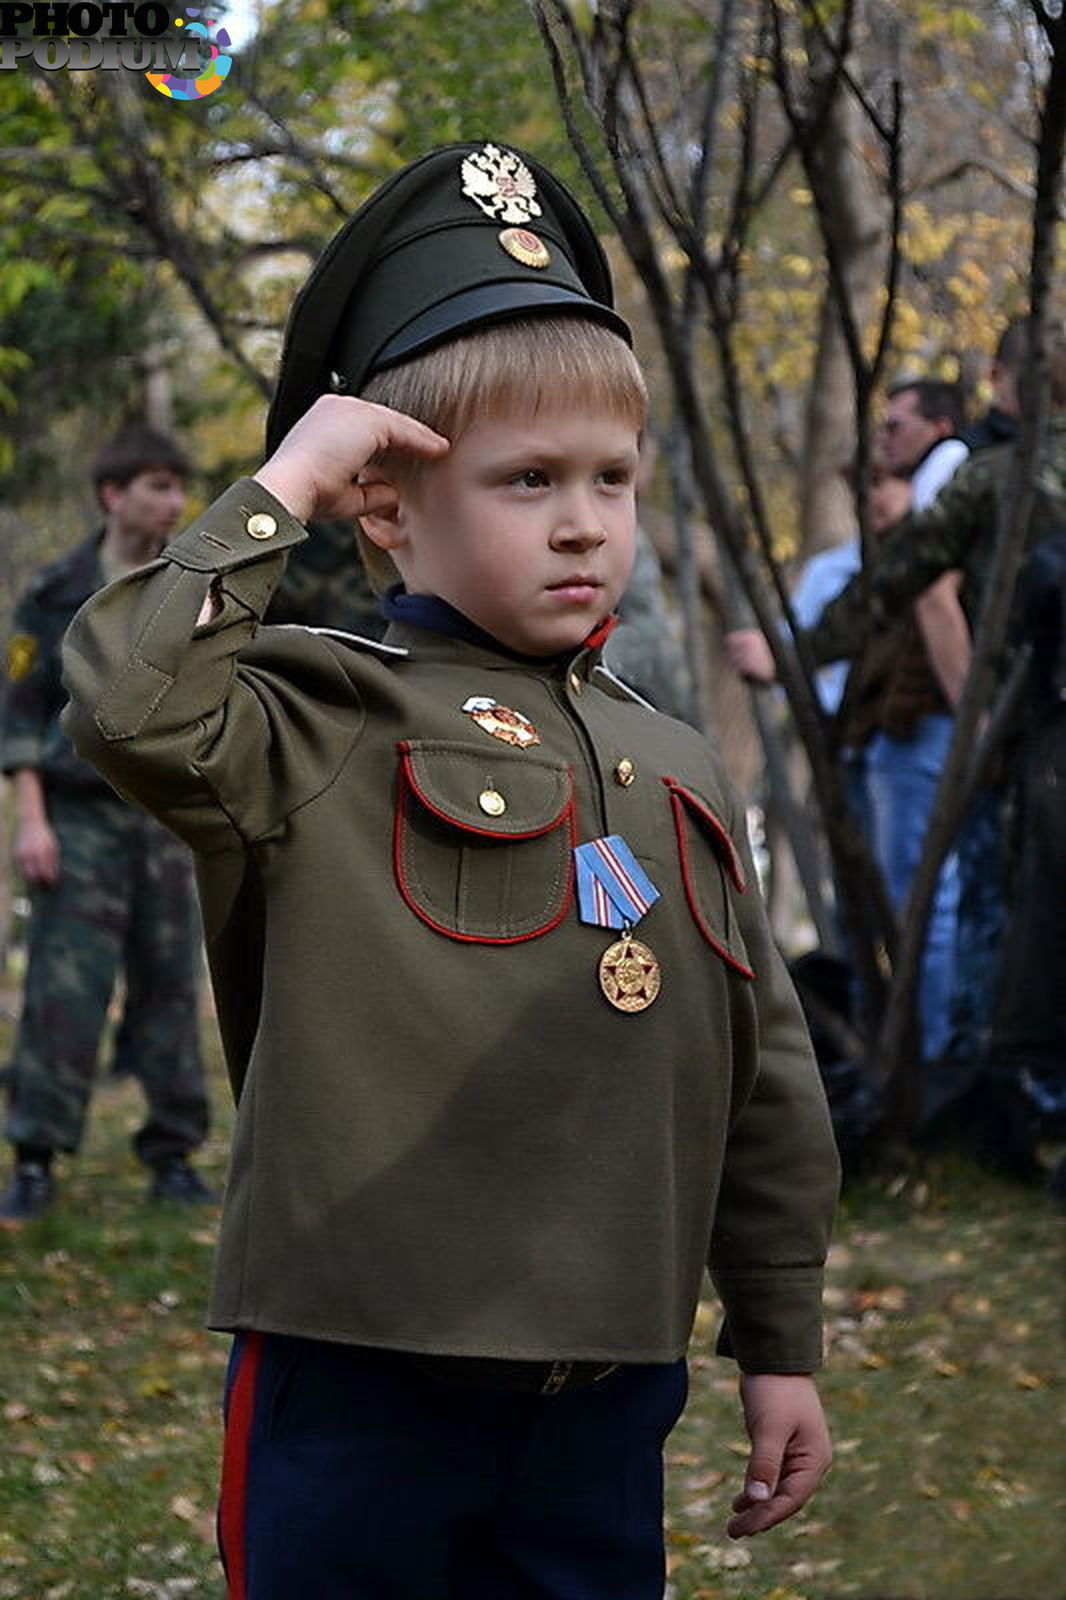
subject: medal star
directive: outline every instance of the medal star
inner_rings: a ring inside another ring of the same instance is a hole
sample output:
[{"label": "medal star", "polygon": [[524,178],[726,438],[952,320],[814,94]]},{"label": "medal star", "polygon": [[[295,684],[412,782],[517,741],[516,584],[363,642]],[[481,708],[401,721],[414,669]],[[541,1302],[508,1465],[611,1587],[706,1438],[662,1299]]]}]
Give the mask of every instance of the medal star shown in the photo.
[{"label": "medal star", "polygon": [[608,1000],[620,1010],[641,1010],[655,1001],[661,986],[661,971],[657,960],[649,949],[637,942],[621,941],[606,952],[601,961],[601,985]]}]

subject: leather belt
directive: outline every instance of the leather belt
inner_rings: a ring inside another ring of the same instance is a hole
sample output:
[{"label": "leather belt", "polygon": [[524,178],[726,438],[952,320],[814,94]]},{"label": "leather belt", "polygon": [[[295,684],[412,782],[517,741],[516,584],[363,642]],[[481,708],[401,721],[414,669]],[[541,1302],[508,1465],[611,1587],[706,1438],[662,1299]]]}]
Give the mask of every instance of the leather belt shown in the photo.
[{"label": "leather belt", "polygon": [[619,1369],[619,1363],[562,1360],[538,1362],[489,1358],[408,1355],[407,1359],[419,1370],[436,1381],[451,1386],[516,1392],[550,1396],[574,1389],[589,1387],[603,1380]]}]

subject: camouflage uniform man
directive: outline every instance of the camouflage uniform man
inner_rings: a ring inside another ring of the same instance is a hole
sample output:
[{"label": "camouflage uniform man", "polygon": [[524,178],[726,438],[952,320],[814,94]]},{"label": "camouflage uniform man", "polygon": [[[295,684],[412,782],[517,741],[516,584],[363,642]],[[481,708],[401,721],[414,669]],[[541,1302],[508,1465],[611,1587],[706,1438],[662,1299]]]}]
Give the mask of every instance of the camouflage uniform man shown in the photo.
[{"label": "camouflage uniform man", "polygon": [[186,1160],[208,1131],[208,1107],[198,1039],[199,936],[190,853],[157,823],[129,807],[76,755],[58,724],[64,696],[59,669],[59,643],[74,613],[102,583],[156,556],[181,514],[187,463],[171,441],[140,427],[123,432],[100,451],[93,472],[105,522],[83,545],[38,573],[17,605],[7,651],[7,690],[0,732],[0,767],[13,778],[16,808],[15,860],[32,894],[29,960],[13,1065],[11,1106],[6,1132],[17,1153],[14,1177],[0,1201],[0,1222],[15,1223],[40,1215],[53,1199],[52,1157],[56,1150],[75,1151],[80,1144],[98,1050],[116,974],[122,968],[126,984],[124,1015],[116,1041],[116,1062],[138,1075],[148,1100],[148,1118],[133,1142],[138,1156],[153,1171],[152,1198],[202,1202],[213,1198]]}]

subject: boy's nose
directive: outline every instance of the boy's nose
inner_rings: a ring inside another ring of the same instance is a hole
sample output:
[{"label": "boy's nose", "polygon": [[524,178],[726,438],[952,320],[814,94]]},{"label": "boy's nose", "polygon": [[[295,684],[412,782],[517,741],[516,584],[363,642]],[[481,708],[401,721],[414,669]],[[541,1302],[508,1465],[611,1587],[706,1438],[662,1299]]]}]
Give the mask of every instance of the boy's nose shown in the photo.
[{"label": "boy's nose", "polygon": [[563,547],[571,549],[584,549],[596,547],[605,542],[607,535],[601,521],[598,508],[585,496],[574,496],[558,519],[552,540]]},{"label": "boy's nose", "polygon": [[600,547],[606,540],[606,530],[601,526],[581,525],[571,522],[557,526],[552,543],[558,548],[572,550],[585,550]]}]

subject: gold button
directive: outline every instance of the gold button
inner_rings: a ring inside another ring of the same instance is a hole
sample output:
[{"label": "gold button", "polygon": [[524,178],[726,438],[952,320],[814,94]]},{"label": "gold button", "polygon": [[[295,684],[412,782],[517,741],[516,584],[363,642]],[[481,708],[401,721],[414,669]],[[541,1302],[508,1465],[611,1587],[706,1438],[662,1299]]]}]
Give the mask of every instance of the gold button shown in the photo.
[{"label": "gold button", "polygon": [[635,776],[635,769],[634,764],[630,758],[624,757],[619,760],[614,769],[614,779],[618,786],[627,787],[633,783]]},{"label": "gold button", "polygon": [[484,813],[493,817],[498,817],[506,811],[507,804],[503,796],[494,789],[485,789],[479,796],[478,804]]},{"label": "gold button", "polygon": [[584,686],[580,676],[575,672],[571,672],[569,679],[570,688],[575,695],[580,695],[583,691]]},{"label": "gold button", "polygon": [[267,513],[258,513],[249,516],[246,522],[246,530],[249,536],[258,540],[264,540],[273,537],[277,532],[277,523],[275,518]]}]

